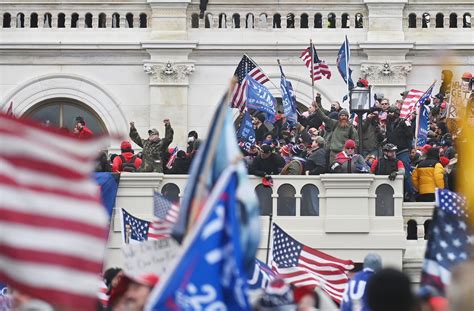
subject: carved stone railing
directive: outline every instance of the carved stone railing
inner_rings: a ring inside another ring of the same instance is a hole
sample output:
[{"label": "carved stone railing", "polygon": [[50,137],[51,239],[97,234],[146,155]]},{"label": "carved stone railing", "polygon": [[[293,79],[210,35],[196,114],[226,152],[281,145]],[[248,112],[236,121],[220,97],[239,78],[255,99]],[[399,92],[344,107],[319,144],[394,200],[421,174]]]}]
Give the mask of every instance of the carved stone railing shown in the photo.
[{"label": "carved stone railing", "polygon": [[474,3],[454,6],[447,3],[443,5],[442,3],[434,3],[430,5],[430,3],[424,3],[426,4],[410,5],[404,8],[404,28],[413,31],[420,31],[414,29],[420,29],[424,30],[433,29],[439,30],[446,29],[469,29],[472,27],[471,18],[474,13]]}]

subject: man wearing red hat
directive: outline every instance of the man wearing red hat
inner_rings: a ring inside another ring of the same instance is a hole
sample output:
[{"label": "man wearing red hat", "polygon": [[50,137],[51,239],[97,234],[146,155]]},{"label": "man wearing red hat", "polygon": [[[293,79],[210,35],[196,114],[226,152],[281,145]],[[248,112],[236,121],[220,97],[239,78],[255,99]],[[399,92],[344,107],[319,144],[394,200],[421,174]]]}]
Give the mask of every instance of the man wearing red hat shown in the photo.
[{"label": "man wearing red hat", "polygon": [[159,279],[157,275],[151,273],[147,273],[136,277],[132,277],[125,275],[121,278],[118,285],[113,290],[109,299],[109,307],[114,311],[128,311],[133,310],[135,311],[144,310],[145,305],[149,295],[154,286],[158,283]]},{"label": "man wearing red hat", "polygon": [[361,155],[355,153],[356,145],[355,141],[349,139],[345,142],[343,151],[339,152],[336,156],[336,161],[330,166],[330,171],[334,173],[369,173],[370,169]]},{"label": "man wearing red hat", "polygon": [[130,172],[136,172],[142,164],[142,160],[135,155],[133,153],[132,147],[130,141],[122,141],[121,146],[121,155],[115,157],[113,161],[112,170],[114,172],[123,172],[121,171]]}]

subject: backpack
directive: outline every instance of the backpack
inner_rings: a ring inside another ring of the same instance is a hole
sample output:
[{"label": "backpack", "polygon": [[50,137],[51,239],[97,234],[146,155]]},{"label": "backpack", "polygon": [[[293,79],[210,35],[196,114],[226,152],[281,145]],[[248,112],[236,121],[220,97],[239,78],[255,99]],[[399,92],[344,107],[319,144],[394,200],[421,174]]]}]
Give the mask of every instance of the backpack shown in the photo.
[{"label": "backpack", "polygon": [[289,168],[293,163],[297,163],[298,165],[298,174],[296,175],[302,175],[303,173],[304,168],[302,163],[300,161],[296,160],[292,160],[286,164],[282,169],[280,173],[280,175],[289,175]]},{"label": "backpack", "polygon": [[135,155],[127,162],[124,156],[123,155],[119,155],[119,156],[122,161],[122,171],[127,172],[136,172],[137,170],[137,168],[135,166],[136,155]]}]

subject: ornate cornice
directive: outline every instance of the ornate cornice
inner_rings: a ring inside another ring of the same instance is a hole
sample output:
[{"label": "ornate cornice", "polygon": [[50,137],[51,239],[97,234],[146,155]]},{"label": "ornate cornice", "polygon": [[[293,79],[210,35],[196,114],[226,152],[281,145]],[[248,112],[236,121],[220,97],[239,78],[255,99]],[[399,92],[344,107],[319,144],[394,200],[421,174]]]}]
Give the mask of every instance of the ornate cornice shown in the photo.
[{"label": "ornate cornice", "polygon": [[369,83],[374,85],[381,84],[405,84],[407,75],[412,69],[412,65],[407,63],[401,64],[391,64],[387,62],[383,64],[361,64],[361,72],[369,82]]},{"label": "ornate cornice", "polygon": [[188,80],[188,76],[194,72],[195,68],[193,64],[174,64],[169,61],[166,63],[153,63],[155,64],[146,63],[143,67],[145,72],[150,75],[152,83],[165,84],[187,84]]}]

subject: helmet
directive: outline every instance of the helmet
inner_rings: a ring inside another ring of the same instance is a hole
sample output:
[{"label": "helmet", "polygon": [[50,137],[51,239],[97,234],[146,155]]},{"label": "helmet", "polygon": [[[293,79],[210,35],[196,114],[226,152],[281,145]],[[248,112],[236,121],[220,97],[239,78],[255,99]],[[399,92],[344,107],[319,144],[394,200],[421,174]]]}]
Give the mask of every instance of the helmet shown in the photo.
[{"label": "helmet", "polygon": [[397,149],[398,149],[396,145],[389,143],[388,143],[384,145],[382,149],[384,151],[397,151]]}]

